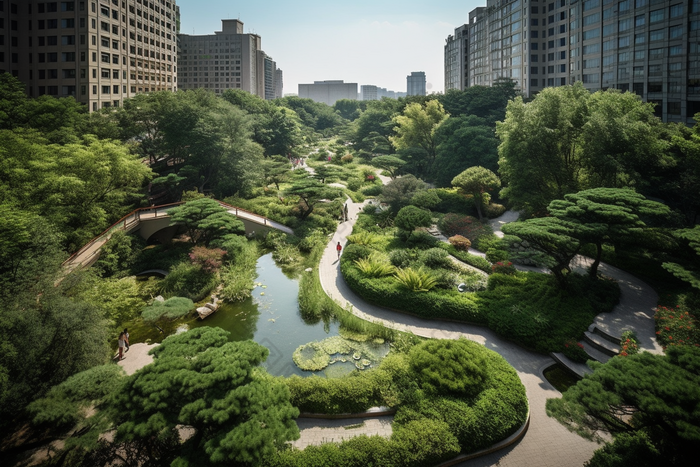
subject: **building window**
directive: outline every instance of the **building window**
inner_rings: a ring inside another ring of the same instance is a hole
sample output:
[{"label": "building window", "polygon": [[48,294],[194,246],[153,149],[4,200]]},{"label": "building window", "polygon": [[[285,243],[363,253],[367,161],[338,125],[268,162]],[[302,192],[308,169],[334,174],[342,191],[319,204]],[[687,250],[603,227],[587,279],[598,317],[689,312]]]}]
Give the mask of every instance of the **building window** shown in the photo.
[{"label": "building window", "polygon": [[669,49],[669,56],[678,56],[682,55],[683,51],[683,49],[681,45],[677,45],[675,46],[670,46]]},{"label": "building window", "polygon": [[647,89],[648,93],[661,93],[663,88],[663,86],[661,82],[649,82],[647,86]]},{"label": "building window", "polygon": [[599,75],[597,74],[584,74],[583,73],[582,78],[583,83],[588,83],[586,84],[595,83],[599,83]]},{"label": "building window", "polygon": [[670,19],[671,18],[679,17],[683,15],[683,4],[675,4],[677,5],[672,5],[669,10]]},{"label": "building window", "polygon": [[102,88],[102,94],[110,94],[110,86],[106,85],[103,85]]},{"label": "building window", "polygon": [[663,21],[665,16],[664,13],[664,9],[659,9],[650,12],[650,23],[654,23],[656,22]]}]

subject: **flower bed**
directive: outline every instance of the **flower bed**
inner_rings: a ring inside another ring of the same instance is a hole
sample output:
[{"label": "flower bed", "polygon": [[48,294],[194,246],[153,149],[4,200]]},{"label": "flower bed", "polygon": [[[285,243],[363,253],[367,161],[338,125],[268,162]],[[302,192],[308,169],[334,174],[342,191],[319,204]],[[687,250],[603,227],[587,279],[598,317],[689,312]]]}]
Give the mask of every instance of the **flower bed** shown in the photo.
[{"label": "flower bed", "polygon": [[669,346],[689,345],[696,346],[700,346],[700,329],[697,322],[697,317],[688,311],[688,307],[682,302],[674,307],[658,306],[655,313],[656,331],[657,339],[664,349]]}]

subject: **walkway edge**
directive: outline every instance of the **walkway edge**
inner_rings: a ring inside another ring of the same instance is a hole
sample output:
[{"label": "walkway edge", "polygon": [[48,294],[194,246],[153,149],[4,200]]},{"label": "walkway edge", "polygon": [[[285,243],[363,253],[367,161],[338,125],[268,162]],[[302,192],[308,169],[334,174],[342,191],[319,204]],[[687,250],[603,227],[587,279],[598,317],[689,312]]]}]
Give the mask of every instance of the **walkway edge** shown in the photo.
[{"label": "walkway edge", "polygon": [[398,409],[385,407],[376,407],[368,410],[369,411],[364,412],[349,414],[348,413],[342,414],[305,413],[301,412],[298,418],[322,419],[335,420],[347,419],[368,418],[383,416],[394,415]]}]

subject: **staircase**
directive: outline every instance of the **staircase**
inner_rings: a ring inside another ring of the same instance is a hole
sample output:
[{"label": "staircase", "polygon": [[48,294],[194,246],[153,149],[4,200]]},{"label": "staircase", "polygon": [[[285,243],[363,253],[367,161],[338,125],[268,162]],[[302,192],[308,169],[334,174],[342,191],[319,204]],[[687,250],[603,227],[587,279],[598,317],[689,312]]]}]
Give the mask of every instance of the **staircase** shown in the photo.
[{"label": "staircase", "polygon": [[[584,337],[580,342],[590,359],[598,362],[605,363],[613,357],[619,354],[620,344],[620,338],[608,334],[599,328],[594,324],[590,324],[588,331],[584,333]],[[550,354],[552,358],[564,367],[567,371],[580,378],[587,374],[593,373],[592,371],[586,364],[574,362],[561,353],[554,352]]]}]

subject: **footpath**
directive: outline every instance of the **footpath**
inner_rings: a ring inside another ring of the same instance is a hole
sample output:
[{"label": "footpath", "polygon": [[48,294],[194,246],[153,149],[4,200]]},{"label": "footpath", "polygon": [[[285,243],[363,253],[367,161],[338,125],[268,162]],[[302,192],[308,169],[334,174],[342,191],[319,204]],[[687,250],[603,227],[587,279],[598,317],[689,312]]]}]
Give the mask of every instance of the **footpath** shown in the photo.
[{"label": "footpath", "polygon": [[[582,466],[599,446],[572,433],[545,413],[545,403],[548,398],[554,398],[562,396],[543,376],[543,370],[556,362],[549,356],[533,353],[501,338],[486,327],[458,323],[426,320],[385,309],[367,302],[350,290],[341,275],[335,247],[338,241],[344,248],[363,203],[348,203],[349,220],[340,225],[326,247],[319,266],[320,279],[324,291],[340,305],[351,310],[354,315],[367,320],[380,323],[391,328],[430,338],[453,339],[464,337],[484,345],[502,356],[514,367],[526,389],[530,407],[531,419],[528,431],[519,442],[503,450],[458,464],[462,466],[511,466],[515,467],[532,466]],[[656,305],[656,295],[650,287],[627,273],[605,265],[600,268],[604,274],[619,281],[622,292],[621,302],[612,313],[600,315],[595,319],[595,324],[618,336],[623,329],[634,329],[640,338],[640,348],[658,354],[661,350],[653,338],[654,332],[653,309]],[[302,439],[314,433],[324,432],[325,440],[347,438],[346,428],[335,420],[328,423],[322,420],[314,420],[311,426],[302,426]],[[500,233],[500,226],[517,218],[517,213],[508,212],[491,222],[494,231]],[[384,429],[379,433],[359,427],[353,434],[377,434],[388,435]],[[300,441],[300,445],[316,444]],[[357,423],[346,419],[347,424]],[[370,424],[366,420],[365,425],[369,428]]]}]

